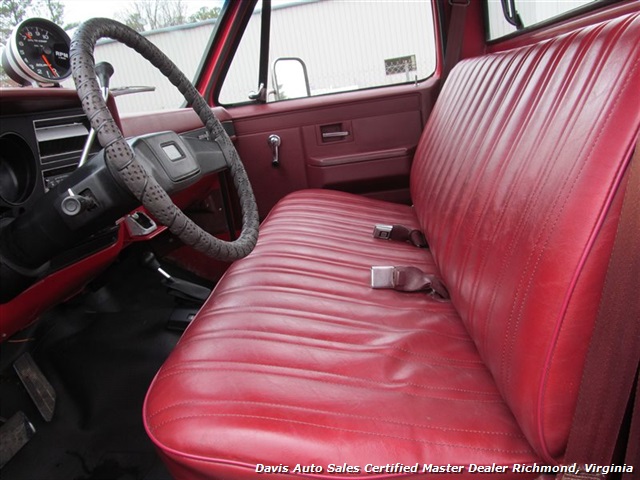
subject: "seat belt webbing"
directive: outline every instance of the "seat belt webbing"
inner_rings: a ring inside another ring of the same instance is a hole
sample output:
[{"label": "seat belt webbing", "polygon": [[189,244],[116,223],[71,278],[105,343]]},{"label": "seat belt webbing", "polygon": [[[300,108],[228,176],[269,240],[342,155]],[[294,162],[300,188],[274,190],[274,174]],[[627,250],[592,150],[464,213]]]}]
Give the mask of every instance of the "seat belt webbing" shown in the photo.
[{"label": "seat belt webbing", "polygon": [[459,60],[463,41],[465,23],[467,10],[470,0],[448,0],[451,6],[449,26],[447,31],[446,48],[441,78],[441,84],[443,84],[451,70]]}]

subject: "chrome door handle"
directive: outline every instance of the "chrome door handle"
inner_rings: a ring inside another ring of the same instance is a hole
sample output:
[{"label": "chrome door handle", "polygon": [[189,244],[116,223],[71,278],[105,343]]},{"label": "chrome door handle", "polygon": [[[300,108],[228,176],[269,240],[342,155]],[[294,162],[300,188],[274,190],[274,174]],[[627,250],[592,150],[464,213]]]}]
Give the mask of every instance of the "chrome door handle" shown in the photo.
[{"label": "chrome door handle", "polygon": [[336,132],[326,132],[322,133],[322,138],[337,138],[346,137],[350,135],[350,132],[346,131],[338,131]]},{"label": "chrome door handle", "polygon": [[272,151],[272,166],[277,167],[279,166],[279,148],[281,144],[281,138],[277,135],[273,134],[268,137],[267,143],[271,147]]}]

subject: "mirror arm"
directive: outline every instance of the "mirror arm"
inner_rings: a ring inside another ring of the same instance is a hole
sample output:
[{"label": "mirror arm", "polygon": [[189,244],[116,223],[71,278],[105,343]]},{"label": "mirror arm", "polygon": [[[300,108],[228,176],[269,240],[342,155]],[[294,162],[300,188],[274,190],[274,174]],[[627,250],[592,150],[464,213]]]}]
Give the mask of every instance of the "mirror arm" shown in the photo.
[{"label": "mirror arm", "polygon": [[259,103],[266,103],[267,101],[267,89],[263,83],[260,83],[259,87],[257,92],[251,92],[248,96],[249,99],[255,101]]}]

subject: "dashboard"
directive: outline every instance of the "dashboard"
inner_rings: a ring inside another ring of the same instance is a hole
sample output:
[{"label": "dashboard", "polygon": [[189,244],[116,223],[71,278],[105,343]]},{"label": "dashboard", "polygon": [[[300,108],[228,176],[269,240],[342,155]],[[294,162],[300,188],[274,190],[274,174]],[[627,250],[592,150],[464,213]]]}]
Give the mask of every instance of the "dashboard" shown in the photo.
[{"label": "dashboard", "polygon": [[46,193],[54,189],[78,168],[83,152],[89,160],[102,149],[97,141],[88,146],[87,140],[91,131],[89,121],[81,108],[77,94],[74,90],[57,88],[39,88],[25,87],[3,89],[0,101],[0,228],[26,212],[34,209]]},{"label": "dashboard", "polygon": [[[76,170],[90,131],[89,122],[82,110],[75,90],[56,88],[3,88],[0,97],[0,229],[32,209],[45,195]],[[19,295],[12,298],[4,297],[0,303],[0,341],[33,321],[45,310],[54,304],[72,295],[98,272],[105,268],[116,258],[124,243],[124,237],[119,225],[115,224],[47,263],[36,275],[36,282]],[[15,287],[2,270],[2,296]],[[92,157],[101,149],[97,141],[88,153]]]},{"label": "dashboard", "polygon": [[[5,259],[7,232],[17,220],[35,212],[37,223],[46,223],[53,212],[48,206],[49,200],[64,192],[66,184],[80,173],[78,166],[90,129],[88,120],[83,112],[75,90],[52,87],[46,88],[25,87],[21,88],[3,88],[0,97],[0,244],[0,260],[0,342],[34,321],[48,308],[78,293],[90,281],[113,262],[126,246],[134,242],[148,241],[166,231],[165,227],[156,224],[133,197],[121,196],[117,202],[118,209],[98,228],[93,228],[77,242],[71,243],[53,258],[29,272],[30,282],[21,286],[15,276],[7,273]],[[189,108],[152,115],[135,116],[122,120],[118,116],[114,101],[110,97],[109,106],[116,121],[126,135],[148,142],[151,133],[171,130],[182,132],[178,137],[179,142],[201,142],[206,135],[197,115]],[[215,192],[221,196],[216,174],[224,169],[220,161],[212,160],[210,150],[206,155],[211,174],[176,190],[171,197],[182,208]],[[89,150],[89,158],[99,158],[102,154],[98,142]],[[31,252],[31,239],[28,235],[19,242],[26,252]],[[120,190],[108,193],[110,198],[118,197]]]},{"label": "dashboard", "polygon": [[[28,19],[16,26],[1,54],[2,67],[7,75],[22,87],[1,88],[0,106],[0,342],[35,321],[46,309],[78,293],[90,281],[111,264],[128,244],[152,239],[167,229],[154,221],[136,197],[152,195],[152,205],[168,195],[174,209],[182,210],[196,201],[211,197],[215,190],[229,237],[235,236],[230,203],[233,197],[227,187],[228,162],[218,142],[213,140],[191,108],[137,115],[122,124],[115,103],[116,91],[109,92],[108,85],[114,68],[104,62],[94,66],[103,94],[116,126],[123,134],[136,161],[130,177],[125,177],[115,162],[107,161],[105,152],[98,143],[75,89],[61,88],[60,81],[70,75],[70,39],[59,26],[42,19]],[[233,137],[233,125],[227,118],[222,126]],[[126,181],[137,182],[143,190],[131,190]],[[143,178],[152,180],[148,193]]]},{"label": "dashboard", "polygon": [[[30,205],[41,196],[53,188],[77,168],[90,131],[89,122],[81,109],[74,108],[37,113],[13,115],[3,115],[0,130],[0,215],[4,217],[13,214]],[[96,144],[90,153],[95,154],[100,148]]]}]

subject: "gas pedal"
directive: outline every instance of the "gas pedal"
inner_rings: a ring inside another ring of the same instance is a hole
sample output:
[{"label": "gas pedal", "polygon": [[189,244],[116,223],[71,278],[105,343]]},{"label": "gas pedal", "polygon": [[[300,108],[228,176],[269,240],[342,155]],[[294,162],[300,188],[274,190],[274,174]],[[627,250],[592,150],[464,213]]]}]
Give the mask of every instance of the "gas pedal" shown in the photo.
[{"label": "gas pedal", "polygon": [[14,368],[20,379],[45,421],[49,422],[52,420],[55,407],[56,397],[55,391],[44,375],[35,363],[29,352],[25,353],[14,362]]},{"label": "gas pedal", "polygon": [[32,438],[35,433],[35,428],[31,423],[23,412],[20,411],[15,414],[0,427],[0,468],[4,467],[25,444]]}]

